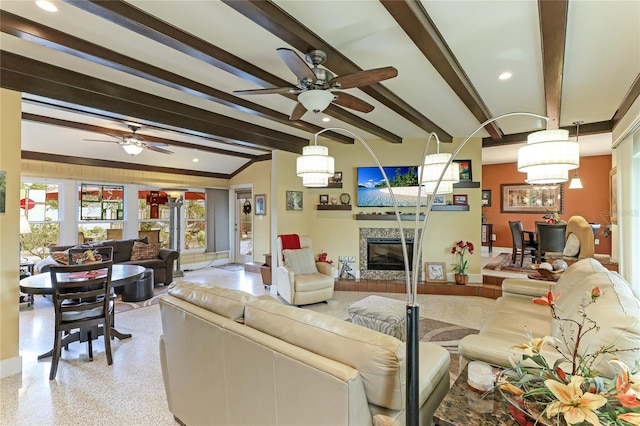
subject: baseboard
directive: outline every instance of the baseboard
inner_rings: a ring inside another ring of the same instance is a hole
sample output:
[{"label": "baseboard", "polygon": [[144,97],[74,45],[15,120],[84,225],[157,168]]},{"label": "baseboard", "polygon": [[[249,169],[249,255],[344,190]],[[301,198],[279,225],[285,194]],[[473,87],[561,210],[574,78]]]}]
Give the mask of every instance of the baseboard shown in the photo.
[{"label": "baseboard", "polygon": [[0,361],[0,379],[14,375],[22,372],[22,359],[21,355],[16,357]]}]

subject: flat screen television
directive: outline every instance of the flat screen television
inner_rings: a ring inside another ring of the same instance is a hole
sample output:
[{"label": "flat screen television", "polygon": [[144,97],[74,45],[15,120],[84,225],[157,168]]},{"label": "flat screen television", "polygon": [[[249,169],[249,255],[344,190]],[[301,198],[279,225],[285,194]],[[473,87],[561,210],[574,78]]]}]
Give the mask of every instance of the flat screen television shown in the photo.
[{"label": "flat screen television", "polygon": [[[392,199],[381,172],[378,167],[357,167],[357,207],[393,207]],[[418,170],[417,166],[398,166],[394,167],[383,167],[386,174],[393,189],[397,204],[400,207],[416,206],[418,193]],[[426,192],[423,191],[421,198],[421,205],[426,206],[428,201]]]}]

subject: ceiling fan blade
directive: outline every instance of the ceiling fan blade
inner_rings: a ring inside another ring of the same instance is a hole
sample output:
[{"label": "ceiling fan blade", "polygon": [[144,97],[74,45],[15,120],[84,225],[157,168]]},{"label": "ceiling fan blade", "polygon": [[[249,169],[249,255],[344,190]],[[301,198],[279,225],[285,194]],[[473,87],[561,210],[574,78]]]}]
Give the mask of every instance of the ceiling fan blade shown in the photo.
[{"label": "ceiling fan blade", "polygon": [[278,88],[267,88],[263,89],[243,90],[234,91],[233,94],[238,95],[244,95],[267,94],[288,94],[296,92],[297,88],[289,87],[280,87]]},{"label": "ceiling fan blade", "polygon": [[302,117],[307,111],[307,110],[299,101],[294,108],[289,118],[290,121],[300,120]]},{"label": "ceiling fan blade", "polygon": [[99,140],[87,139],[83,139],[83,141],[98,142],[116,143],[121,143],[121,141]]},{"label": "ceiling fan blade", "polygon": [[393,67],[384,67],[382,68],[372,69],[348,74],[336,77],[329,82],[329,86],[332,87],[339,84],[338,88],[345,89],[363,86],[373,84],[388,79],[396,77],[398,75],[398,71]]},{"label": "ceiling fan blade", "polygon": [[312,82],[316,81],[316,75],[306,62],[292,50],[287,48],[278,48],[277,51],[282,60],[284,61],[287,66],[299,80],[309,80]]},{"label": "ceiling fan blade", "polygon": [[356,110],[362,112],[366,113],[370,112],[375,108],[372,105],[358,98],[347,93],[341,92],[333,92],[336,96],[333,101],[337,105]]},{"label": "ceiling fan blade", "polygon": [[150,150],[153,151],[166,154],[173,154],[173,152],[159,147],[147,144],[145,144],[145,148]]}]

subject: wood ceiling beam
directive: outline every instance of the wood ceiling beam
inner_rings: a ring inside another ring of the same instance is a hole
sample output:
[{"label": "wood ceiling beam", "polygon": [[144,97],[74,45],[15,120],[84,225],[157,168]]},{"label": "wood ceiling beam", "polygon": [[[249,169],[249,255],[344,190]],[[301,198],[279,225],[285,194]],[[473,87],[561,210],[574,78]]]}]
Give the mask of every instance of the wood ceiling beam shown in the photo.
[{"label": "wood ceiling beam", "polygon": [[543,69],[546,109],[546,114],[549,118],[548,129],[559,129],[560,123],[564,57],[566,39],[568,0],[538,0],[540,27],[542,45]]},{"label": "wood ceiling beam", "polygon": [[632,84],[614,115],[612,119],[613,127],[615,127],[621,118],[628,112],[632,105],[638,98],[640,95],[640,75],[639,73],[635,80]]},{"label": "wood ceiling beam", "polygon": [[[82,130],[109,135],[113,135],[121,137],[131,135],[130,131],[117,130],[89,124],[49,117],[23,112],[22,115],[22,120]],[[156,137],[144,134],[144,132],[138,132],[137,134],[143,136],[145,141],[152,142],[166,143],[167,145],[199,150],[206,152],[240,158],[255,159],[258,155],[228,150],[170,139]],[[265,155],[262,152],[259,156]]]},{"label": "wood ceiling beam", "polygon": [[196,176],[213,178],[230,179],[231,175],[218,173],[193,170],[164,167],[145,164],[122,162],[98,159],[87,158],[29,151],[21,151],[21,159],[59,163],[80,165],[98,167],[113,168],[151,172],[159,172],[163,173]]},{"label": "wood ceiling beam", "polygon": [[88,108],[111,112],[113,116],[121,120],[134,117],[153,124],[172,126],[189,130],[194,136],[217,137],[222,138],[240,145],[259,148],[263,147],[301,153],[302,147],[308,145],[308,140],[238,120],[126,87],[30,59],[5,51],[0,51],[0,68],[1,72],[0,85],[5,88],[84,106]]},{"label": "wood ceiling beam", "polygon": [[[272,2],[265,0],[252,1],[242,0],[221,0],[235,10],[273,34],[301,52],[307,52],[312,49],[321,49],[327,54],[327,61],[322,65],[338,75],[343,75],[363,70],[336,49],[311,31]],[[450,135],[402,99],[381,84],[378,83],[358,88],[373,98],[425,131],[438,133],[441,139],[452,139]]]},{"label": "wood ceiling beam", "polygon": [[[321,131],[321,127],[299,120],[291,121],[287,115],[246,100],[146,63],[129,57],[81,39],[10,13],[0,10],[0,31],[34,43],[124,72],[165,86],[257,116],[269,119],[297,129],[313,133]],[[353,139],[335,132],[328,131],[327,137],[343,143],[353,143]]]},{"label": "wood ceiling beam", "polygon": [[[420,2],[413,0],[380,0],[381,3],[441,76],[480,123],[485,122],[493,116],[478,93],[437,28]],[[497,123],[493,122],[486,125],[485,129],[494,141],[502,138],[503,134]]]},{"label": "wood ceiling beam", "polygon": [[[501,141],[496,141],[490,138],[483,138],[482,143],[482,148],[522,143],[527,142],[527,136],[537,130],[531,130],[533,131],[513,134],[505,135]],[[580,135],[585,135],[607,133],[611,132],[613,128],[613,121],[611,120],[606,121],[583,124],[580,125]],[[570,137],[576,135],[576,125],[568,126],[561,127],[560,129],[569,130]]]},{"label": "wood ceiling beam", "polygon": [[[258,85],[267,88],[295,86],[289,82],[269,73],[250,63],[222,49],[154,17],[135,7],[123,1],[118,0],[102,1],[88,1],[66,0],[64,1],[86,11],[171,48]],[[372,134],[389,141],[399,143],[403,141],[401,137],[355,115],[344,111],[339,114],[337,112],[340,108],[332,106],[326,109],[325,113],[337,119],[346,116],[350,118],[350,123]],[[284,95],[290,99],[297,101],[296,95]]]}]

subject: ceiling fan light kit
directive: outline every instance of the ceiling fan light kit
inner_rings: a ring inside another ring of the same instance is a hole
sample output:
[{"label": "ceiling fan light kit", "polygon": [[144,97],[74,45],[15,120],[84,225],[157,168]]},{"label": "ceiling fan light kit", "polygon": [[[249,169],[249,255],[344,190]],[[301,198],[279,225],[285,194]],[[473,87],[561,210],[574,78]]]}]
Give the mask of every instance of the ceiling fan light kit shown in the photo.
[{"label": "ceiling fan light kit", "polygon": [[526,182],[532,184],[539,184],[562,183],[568,181],[568,171],[575,169],[579,166],[579,150],[577,142],[569,141],[569,130],[555,129],[535,132],[527,136],[527,144],[519,149],[517,166],[519,171],[527,174]]},{"label": "ceiling fan light kit", "polygon": [[133,156],[140,154],[143,151],[144,147],[128,142],[120,145],[122,146],[122,147],[125,152]]},{"label": "ceiling fan light kit", "polygon": [[298,95],[298,101],[309,111],[311,111],[317,114],[318,113],[325,110],[334,99],[334,96],[331,92],[323,90],[309,90],[304,92],[303,92]]}]

